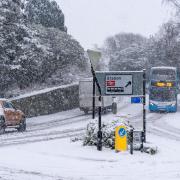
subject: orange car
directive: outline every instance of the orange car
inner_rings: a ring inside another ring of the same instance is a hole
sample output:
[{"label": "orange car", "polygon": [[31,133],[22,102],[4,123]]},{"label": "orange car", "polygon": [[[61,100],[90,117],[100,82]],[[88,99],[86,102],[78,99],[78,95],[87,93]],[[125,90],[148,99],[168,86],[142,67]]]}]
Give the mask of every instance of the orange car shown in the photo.
[{"label": "orange car", "polygon": [[26,130],[26,121],[25,116],[23,112],[15,108],[11,102],[10,102],[6,99],[0,99],[0,134],[2,134],[4,133],[6,128],[8,127],[11,128],[16,128],[18,131],[22,132]]}]

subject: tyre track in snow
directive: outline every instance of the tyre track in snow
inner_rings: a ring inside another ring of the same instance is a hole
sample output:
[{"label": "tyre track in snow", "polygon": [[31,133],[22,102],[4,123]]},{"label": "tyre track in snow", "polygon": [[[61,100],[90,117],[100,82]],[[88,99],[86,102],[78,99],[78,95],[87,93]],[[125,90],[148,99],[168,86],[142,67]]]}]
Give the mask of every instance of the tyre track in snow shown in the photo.
[{"label": "tyre track in snow", "polygon": [[[58,122],[52,123],[51,126],[47,125],[39,128],[40,129],[32,129],[25,131],[27,132],[19,133],[20,132],[6,133],[5,135],[1,135],[0,138],[0,146],[3,146],[12,144],[24,144],[32,142],[36,142],[44,140],[44,141],[52,139],[64,138],[76,136],[78,132],[79,133],[83,134],[84,131],[85,133],[85,129],[84,127],[78,128],[68,129],[70,128],[63,130],[57,130],[57,129],[60,125],[61,127],[65,125],[74,124],[81,122],[86,122],[90,120],[89,117],[79,116],[77,116],[74,118],[62,119]],[[80,119],[78,118],[81,117]]]},{"label": "tyre track in snow", "polygon": [[148,132],[155,135],[165,138],[173,140],[180,141],[180,136],[177,135],[179,134],[173,133],[169,133],[167,130],[156,128],[151,127],[147,132]]},{"label": "tyre track in snow", "polygon": [[[70,129],[66,127],[65,129],[61,130],[57,130],[58,127],[64,128],[62,127],[65,126],[75,124],[82,122],[87,122],[91,120],[91,116],[82,114],[76,115],[78,114],[74,115],[75,116],[64,118],[57,118],[53,120],[37,123],[38,124],[34,123],[27,124],[27,131],[23,133],[16,132],[10,132],[0,136],[0,145],[1,147],[5,146],[16,145],[31,143],[50,140],[66,138],[78,136],[80,136],[84,134],[86,128],[81,126],[80,128],[74,128]],[[120,107],[121,111],[122,110],[128,107],[130,105],[126,104]],[[133,118],[137,118],[141,116],[141,114],[138,114],[134,117],[130,117]],[[108,115],[107,113],[105,116]]]},{"label": "tyre track in snow", "polygon": [[[80,114],[78,115],[76,114],[66,118],[57,118],[53,120],[53,119],[47,122],[47,121],[40,123],[31,123],[30,121],[30,126],[28,126],[28,121],[27,124],[27,131],[26,131],[22,133],[17,132],[16,130],[12,132],[12,131],[7,132],[3,135],[0,136],[0,146],[6,146],[18,144],[24,144],[36,142],[40,141],[44,141],[56,139],[59,139],[81,135],[85,132],[85,127],[71,128],[71,129],[67,127],[63,129],[63,126],[67,126],[69,125],[76,124],[75,125],[81,122],[87,122],[91,119],[90,116]],[[62,128],[59,131],[58,128]]]},{"label": "tyre track in snow", "polygon": [[[43,141],[66,138],[78,136],[82,136],[85,132],[85,127],[69,129],[59,130],[53,130],[56,128],[65,126],[75,124],[82,122],[87,122],[91,120],[91,116],[89,115],[80,114],[78,115],[72,115],[71,117],[63,118],[57,118],[53,120],[37,123],[27,123],[27,131],[23,133],[20,133],[16,131],[12,132],[12,131],[0,136],[0,147],[15,145],[25,144]],[[124,109],[128,107],[127,103],[120,108]],[[109,114],[105,114],[104,116],[105,116]]]},{"label": "tyre track in snow", "polygon": [[[21,133],[21,134],[15,131],[16,132],[11,133],[7,133],[4,135],[0,136],[0,147],[3,146],[16,145],[20,144],[24,144],[36,142],[43,141],[58,139],[66,138],[71,137],[80,136],[84,134],[86,129],[85,127],[79,128],[68,129],[62,130],[52,130],[55,128],[61,127],[66,125],[70,125],[82,122],[87,122],[91,120],[90,116],[84,115],[77,115],[77,116],[60,119],[59,120],[57,119],[53,121],[49,121],[46,123],[39,123],[37,127],[37,124],[33,125],[32,123],[30,127],[29,126],[26,132]],[[126,108],[126,106],[122,106],[125,108]],[[105,114],[104,116],[105,116],[109,114]],[[35,126],[35,130],[34,128]]]},{"label": "tyre track in snow", "polygon": [[[174,139],[172,140],[180,141],[180,129],[170,126],[163,118],[167,115],[169,114],[167,113],[147,113],[146,120],[146,129],[148,133],[149,133],[163,137],[165,137],[169,139]],[[131,124],[133,125],[134,124],[141,123],[140,119],[142,117],[142,113],[140,113],[136,115],[127,119],[130,121],[133,120]]]},{"label": "tyre track in snow", "polygon": [[37,124],[32,124],[29,126],[28,127],[28,132],[30,132],[42,130],[46,130],[48,128],[52,128],[61,126],[70,124],[75,123],[82,122],[80,121],[85,121],[90,119],[90,116],[87,116],[83,114],[84,115],[80,114],[82,115],[78,115],[66,118],[61,119],[59,118],[51,121],[39,123]]},{"label": "tyre track in snow", "polygon": [[[69,125],[81,122],[87,122],[93,119],[91,117],[90,115],[81,114],[79,115],[78,115],[66,118],[61,119],[59,118],[55,120],[46,122],[45,123],[31,124],[28,128],[27,132],[31,132],[45,130],[52,128],[55,128],[67,125]],[[128,104],[126,104],[121,107],[121,110],[127,108],[128,106]],[[103,114],[103,116],[107,116],[109,114],[107,113],[108,114]]]},{"label": "tyre track in snow", "polygon": [[[28,132],[38,131],[41,130],[46,130],[48,128],[52,128],[66,125],[74,123],[89,121],[91,119],[91,115],[79,114],[81,115],[76,115],[71,117],[60,119],[61,118],[56,118],[56,119],[51,121],[39,123],[35,124],[34,122],[33,124],[31,123],[28,125],[27,123],[28,129],[27,133]],[[122,110],[128,107],[130,105],[126,104],[122,106],[121,109]],[[105,116],[109,114],[107,113],[108,114],[103,114],[103,116]]]},{"label": "tyre track in snow", "polygon": [[[12,134],[8,134],[8,136],[5,135],[1,136],[1,140],[0,145],[1,147],[5,146],[16,145],[32,143],[37,142],[53,140],[58,139],[73,137],[77,136],[81,136],[85,133],[85,129],[87,128],[77,128],[61,130],[49,131],[47,132],[47,128],[43,127],[44,128],[40,127],[40,129],[31,130],[20,134],[20,133],[17,132]],[[60,126],[76,123],[88,120],[89,121],[90,120],[89,117],[81,118],[79,117],[85,117],[81,115],[82,116],[75,116],[73,121],[72,118],[67,118],[59,120],[60,121],[56,120],[54,124],[53,122],[51,128],[57,128],[57,125]],[[128,119],[130,120],[131,118],[134,119],[141,117],[143,115],[140,113]],[[155,120],[160,117],[155,116],[154,119]],[[47,125],[48,127],[50,126],[48,125]]]},{"label": "tyre track in snow", "polygon": [[[0,140],[2,136],[3,137],[7,139],[13,138],[15,138],[11,136],[17,136],[15,137],[21,136],[26,137],[26,135],[29,136],[29,135],[33,135],[36,131],[40,132],[44,130],[45,131],[49,131],[45,133],[48,133],[49,132],[51,128],[56,128],[67,125],[76,123],[81,122],[87,122],[89,119],[89,117],[85,117],[81,115],[79,116],[78,116],[67,118],[57,120],[46,123],[47,122],[43,123],[45,124],[41,123],[43,125],[37,126],[36,124],[29,127],[27,123],[27,130],[25,132],[21,133],[17,132],[16,130],[12,131],[7,131],[5,134],[5,135],[0,136]],[[85,118],[82,118],[83,117]],[[38,133],[37,134],[38,136]]]},{"label": "tyre track in snow", "polygon": [[35,134],[32,136],[21,137],[8,139],[1,140],[0,147],[16,145],[18,145],[32,143],[44,141],[48,141],[58,139],[68,138],[78,136],[82,136],[85,132],[85,128],[78,128],[76,129],[68,129],[60,131],[51,132],[47,134],[48,133]]},{"label": "tyre track in snow", "polygon": [[152,118],[152,120],[148,123],[147,132],[164,138],[172,139],[178,141],[180,141],[180,129],[173,127],[168,124],[167,123],[163,118],[164,117],[169,114],[167,113],[168,114],[157,113],[159,114],[155,114]]}]

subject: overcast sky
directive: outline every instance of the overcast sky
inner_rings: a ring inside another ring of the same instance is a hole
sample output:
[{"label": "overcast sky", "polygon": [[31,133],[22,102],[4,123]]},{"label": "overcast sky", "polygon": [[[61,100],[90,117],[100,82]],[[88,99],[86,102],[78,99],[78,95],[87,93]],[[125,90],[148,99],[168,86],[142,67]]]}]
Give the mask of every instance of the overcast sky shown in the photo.
[{"label": "overcast sky", "polygon": [[65,15],[65,23],[68,28],[68,33],[78,40],[85,49],[92,48],[94,44],[102,45],[105,39],[109,36],[122,32],[128,32],[139,33],[143,35],[148,37],[148,36],[157,32],[160,25],[168,20],[172,14],[171,8],[166,4],[162,4],[162,0],[56,0],[60,6]]}]

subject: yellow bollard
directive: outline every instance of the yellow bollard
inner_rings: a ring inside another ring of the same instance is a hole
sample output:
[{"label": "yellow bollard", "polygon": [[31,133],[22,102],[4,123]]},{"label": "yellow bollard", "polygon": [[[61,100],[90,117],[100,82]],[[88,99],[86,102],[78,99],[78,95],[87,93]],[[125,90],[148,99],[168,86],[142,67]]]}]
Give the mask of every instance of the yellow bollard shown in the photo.
[{"label": "yellow bollard", "polygon": [[121,126],[116,127],[115,132],[115,149],[117,152],[120,151],[127,151],[127,130],[126,126],[123,125]]}]

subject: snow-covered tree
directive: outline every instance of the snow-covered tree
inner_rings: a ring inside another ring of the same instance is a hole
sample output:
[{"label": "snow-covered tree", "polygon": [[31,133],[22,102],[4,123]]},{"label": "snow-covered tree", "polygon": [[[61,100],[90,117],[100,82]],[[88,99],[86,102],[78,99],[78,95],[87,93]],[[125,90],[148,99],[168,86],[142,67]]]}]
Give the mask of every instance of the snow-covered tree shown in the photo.
[{"label": "snow-covered tree", "polygon": [[145,47],[137,45],[138,44],[134,44],[129,47],[125,49],[122,50],[114,56],[111,56],[111,60],[109,64],[109,65],[110,70],[119,71],[117,70],[122,70],[126,71],[131,70],[141,70],[146,67],[147,59],[145,56]]},{"label": "snow-covered tree", "polygon": [[147,40],[147,39],[139,35],[131,33],[121,33],[111,37],[110,37],[106,39],[105,44],[103,48],[103,54],[105,54],[106,58],[109,59],[109,69],[112,70],[137,70],[145,68],[147,61],[146,57],[145,56],[144,51]]},{"label": "snow-covered tree", "polygon": [[67,29],[64,25],[64,15],[59,7],[55,1],[43,0],[27,0],[25,6],[25,13],[29,22],[37,24],[40,24],[46,27],[52,27],[57,28],[63,31],[67,31]]},{"label": "snow-covered tree", "polygon": [[146,51],[150,66],[156,66],[160,65],[167,66],[179,66],[180,64],[180,29],[176,23],[172,21],[169,22],[164,24],[163,24],[159,31],[155,36],[151,37]]},{"label": "snow-covered tree", "polygon": [[165,2],[172,3],[176,8],[180,10],[180,0],[162,0]]},{"label": "snow-covered tree", "polygon": [[[78,42],[60,28],[60,23],[57,28],[50,24],[46,27],[44,23],[36,23],[26,18],[26,11],[24,11],[23,7],[27,7],[29,1],[25,1],[25,5],[19,0],[2,0],[0,3],[0,78],[1,82],[0,87],[1,93],[7,92],[7,90],[19,88],[22,89],[39,84],[40,87],[42,84],[49,85],[57,85],[71,82],[75,76],[86,70],[86,59],[84,56],[84,51]],[[62,13],[57,4],[49,1],[50,5],[50,12],[52,7],[57,7],[57,14],[56,20],[62,22],[62,27],[64,27],[64,16],[59,16]],[[66,80],[63,79],[64,76]],[[38,18],[37,13],[36,16]]]}]

